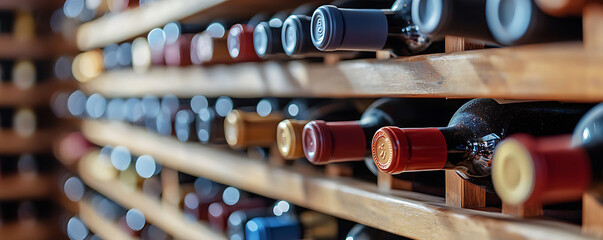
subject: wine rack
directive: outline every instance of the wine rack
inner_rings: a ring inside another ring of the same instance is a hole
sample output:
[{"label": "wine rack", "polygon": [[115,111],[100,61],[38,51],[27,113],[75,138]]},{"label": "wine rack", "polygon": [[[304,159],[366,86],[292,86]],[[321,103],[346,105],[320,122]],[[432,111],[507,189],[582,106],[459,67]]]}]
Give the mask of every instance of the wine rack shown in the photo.
[{"label": "wine rack", "polygon": [[[0,200],[3,213],[0,220],[0,236],[4,239],[63,239],[67,237],[61,230],[59,214],[64,214],[54,206],[68,206],[59,190],[60,168],[56,169],[59,163],[51,157],[55,139],[65,131],[77,129],[71,122],[57,123],[49,116],[34,112],[35,130],[30,134],[24,134],[13,126],[0,128],[0,153],[2,157],[3,172],[0,178]],[[0,1],[0,9],[4,12],[18,12],[24,14],[26,20],[9,20],[2,24],[16,24],[17,21],[21,21],[13,32],[0,34],[0,59],[11,61],[28,60],[36,66],[32,69],[34,77],[33,84],[24,86],[15,83],[14,79],[4,79],[8,72],[14,71],[15,67],[2,66],[3,78],[0,84],[0,107],[5,108],[26,108],[39,109],[48,108],[54,93],[61,91],[73,91],[77,86],[74,80],[60,80],[52,74],[50,61],[61,55],[78,52],[74,41],[65,41],[61,35],[45,32],[50,16],[45,14],[61,6],[62,0],[24,0],[22,1]],[[11,168],[17,160],[14,156],[23,156],[31,153],[35,162],[28,162],[26,169],[33,165],[34,171]],[[23,211],[19,217],[11,218],[11,211]],[[21,30],[33,32],[33,34],[19,35],[14,33]],[[53,122],[52,126],[40,127],[45,121]],[[40,201],[51,206],[37,206]],[[22,209],[22,205],[31,204]],[[56,164],[47,162],[53,160]],[[12,203],[19,204],[13,207]]]},{"label": "wine rack", "polygon": [[[124,69],[108,71],[93,79],[80,84],[80,88],[88,94],[100,93],[104,96],[121,98],[173,94],[183,98],[201,94],[212,97],[225,95],[235,97],[381,97],[496,98],[510,100],[553,100],[579,102],[603,102],[603,32],[600,27],[603,22],[603,4],[591,3],[584,10],[584,42],[540,44],[512,47],[484,49],[484,43],[451,36],[446,37],[446,53],[394,58],[379,53],[375,59],[339,61],[326,58],[324,63],[313,63],[301,60],[235,64],[204,67],[154,67],[144,73]],[[386,175],[380,175],[375,185],[339,176],[327,176],[317,172],[285,165],[277,159],[267,162],[254,161],[245,156],[219,148],[180,142],[173,138],[151,133],[139,127],[108,121],[84,120],[80,128],[88,140],[97,145],[125,146],[136,155],[148,154],[165,167],[168,175],[178,171],[233,186],[267,197],[285,200],[300,206],[404,236],[419,239],[592,239],[603,237],[603,206],[589,194],[584,194],[582,226],[544,218],[542,206],[510,206],[503,203],[501,208],[486,207],[487,195],[484,190],[462,179],[454,172],[446,172],[446,198],[409,191],[409,184]],[[119,13],[109,14],[80,26],[77,38],[78,49],[85,51],[132,39],[174,20],[200,21],[228,17],[248,18],[261,10],[272,11],[294,7],[306,1],[247,0],[173,0],[156,2]],[[100,157],[97,150],[81,158],[77,171],[88,186],[128,208],[137,208],[154,224],[176,238],[189,239],[226,239],[203,223],[191,223],[184,220],[185,216],[177,207],[178,191],[165,191],[161,200],[150,198],[139,192],[126,192],[114,178],[107,179],[96,175],[91,166]],[[103,221],[86,202],[79,203],[81,217],[93,230],[110,229],[104,237],[112,239],[132,239],[109,222]],[[163,181],[164,190],[178,188],[177,180]]]}]

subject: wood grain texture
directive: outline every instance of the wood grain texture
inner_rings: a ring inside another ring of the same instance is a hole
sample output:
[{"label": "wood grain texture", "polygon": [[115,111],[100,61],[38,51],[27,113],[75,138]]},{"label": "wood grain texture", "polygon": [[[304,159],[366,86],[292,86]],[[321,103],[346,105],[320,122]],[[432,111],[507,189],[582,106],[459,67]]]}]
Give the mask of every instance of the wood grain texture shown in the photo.
[{"label": "wood grain texture", "polygon": [[46,37],[42,37],[26,40],[15,39],[15,38],[9,35],[0,35],[0,57],[8,59],[21,59],[25,58],[32,59],[47,59],[69,53],[77,53],[77,48],[74,41],[63,39],[63,37],[59,35],[53,35]]},{"label": "wood grain texture", "polygon": [[37,153],[51,153],[52,151],[53,143],[61,134],[67,130],[66,128],[60,128],[58,127],[53,129],[44,129],[36,130],[32,135],[25,137],[21,136],[11,129],[0,129],[0,153],[5,154],[21,154],[26,152],[34,154]]},{"label": "wood grain texture", "polygon": [[141,211],[149,222],[157,226],[170,235],[178,239],[225,239],[225,236],[210,229],[209,226],[196,222],[187,221],[184,217],[183,213],[176,209],[163,207],[159,200],[152,199],[138,190],[129,191],[118,182],[117,179],[106,179],[99,177],[93,168],[92,163],[98,159],[99,152],[95,151],[83,157],[78,166],[78,172],[83,181],[90,187],[107,197],[127,208],[135,208]]},{"label": "wood grain texture", "polygon": [[0,106],[48,106],[49,103],[54,93],[58,91],[72,91],[76,89],[78,85],[73,82],[60,82],[53,79],[48,79],[41,83],[35,85],[30,88],[23,90],[10,83],[0,83]]},{"label": "wood grain texture", "polygon": [[506,99],[526,99],[588,101],[603,101],[603,54],[584,50],[582,44],[550,44],[494,49],[476,50],[454,53],[425,55],[387,60],[358,60],[344,61],[332,66],[294,61],[283,63],[274,62],[221,65],[209,67],[167,68],[151,69],[147,74],[137,74],[132,71],[118,71],[108,72],[82,86],[87,92],[97,92],[110,97],[141,96],[148,94],[161,95],[171,93],[184,97],[188,97],[200,94],[211,96],[229,95],[236,97],[260,97],[264,96],[303,97],[319,96],[330,97],[371,97],[382,96],[435,97],[484,97]]},{"label": "wood grain texture", "polygon": [[31,10],[46,9],[53,10],[62,6],[65,1],[63,0],[0,0],[0,9],[23,10]]},{"label": "wood grain texture", "polygon": [[379,172],[377,178],[377,184],[380,190],[401,190],[412,191],[412,182],[397,179],[391,175],[381,172]]},{"label": "wood grain texture", "polygon": [[589,193],[585,193],[583,196],[583,231],[589,233],[596,235],[603,238],[603,205],[597,200],[595,196]]},{"label": "wood grain texture", "polygon": [[38,199],[52,196],[53,192],[58,191],[56,184],[56,179],[54,176],[36,175],[16,174],[14,175],[4,176],[0,178],[0,200],[8,200],[31,199]]},{"label": "wood grain texture", "polygon": [[[380,191],[376,185],[347,178],[329,178],[315,173],[299,172],[291,168],[276,168],[260,161],[251,161],[242,155],[222,149],[212,148],[194,143],[182,143],[171,137],[163,137],[126,124],[114,122],[85,121],[82,126],[83,135],[98,145],[124,145],[134,154],[149,154],[165,167],[206,178],[272,198],[290,201],[294,204],[412,238],[423,239],[583,239],[591,238],[587,235],[581,235],[579,227],[562,223],[543,220],[524,220],[518,221],[502,214],[450,207],[446,206],[443,198],[408,191]],[[81,173],[83,180],[92,183],[91,187],[103,192],[120,188],[103,182],[95,181]],[[142,199],[131,199],[132,202],[142,203]]]},{"label": "wood grain texture", "polygon": [[0,235],[2,239],[19,240],[37,240],[60,239],[66,239],[66,235],[62,234],[56,221],[39,221],[35,220],[33,221],[14,221],[9,223],[5,223],[0,226]]},{"label": "wood grain texture", "polygon": [[467,181],[463,179],[454,171],[446,171],[445,175],[446,189],[446,204],[449,206],[465,208],[481,208],[486,206],[486,193],[484,189]]},{"label": "wood grain texture", "polygon": [[595,2],[597,1],[592,1],[592,3],[588,4],[584,10],[583,17],[583,22],[584,40],[585,48],[591,50],[603,51],[603,27],[600,25],[603,24],[603,1]]},{"label": "wood grain texture", "polygon": [[92,206],[90,203],[84,200],[78,202],[79,208],[79,216],[86,226],[93,232],[103,239],[122,240],[130,240],[139,239],[129,235],[125,232],[120,229],[115,223],[100,216]]},{"label": "wood grain texture", "polygon": [[505,204],[503,201],[502,208],[502,213],[514,216],[523,217],[537,217],[542,216],[543,212],[542,206],[540,205],[511,205]]}]

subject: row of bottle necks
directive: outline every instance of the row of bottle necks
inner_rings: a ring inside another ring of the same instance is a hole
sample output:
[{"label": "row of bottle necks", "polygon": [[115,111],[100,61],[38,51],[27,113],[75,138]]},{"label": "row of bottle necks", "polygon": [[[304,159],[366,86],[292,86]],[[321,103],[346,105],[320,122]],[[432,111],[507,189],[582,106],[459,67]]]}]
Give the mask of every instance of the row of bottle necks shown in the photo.
[{"label": "row of bottle necks", "polygon": [[[173,135],[181,141],[197,141],[213,145],[227,144],[234,149],[276,146],[284,159],[305,158],[316,165],[367,160],[369,168],[390,174],[404,176],[406,172],[440,170],[455,170],[462,177],[492,192],[496,191],[504,201],[510,204],[563,202],[579,199],[587,189],[594,189],[601,178],[601,152],[602,136],[600,128],[603,112],[603,105],[553,102],[504,102],[490,99],[457,100],[385,98],[377,100],[370,104],[368,99],[351,100],[333,99],[232,99],[225,97],[210,99],[198,95],[190,99],[179,99],[171,94],[160,99],[153,96],[137,98],[107,100],[97,93],[89,97],[77,90],[68,98],[69,110],[74,116],[124,121],[143,127],[163,135]],[[574,179],[570,184],[563,180]]]},{"label": "row of bottle necks", "polygon": [[532,0],[510,1],[495,0],[481,1],[447,0],[380,0],[376,1],[354,0],[340,0],[328,5],[305,4],[292,11],[279,12],[270,18],[262,12],[245,22],[234,20],[218,20],[209,24],[184,24],[173,22],[150,31],[147,36],[120,45],[112,44],[101,50],[94,50],[81,55],[74,64],[74,76],[86,79],[92,68],[96,70],[130,67],[143,72],[153,65],[183,66],[256,61],[264,59],[276,59],[308,57],[320,57],[327,53],[336,53],[345,59],[372,56],[357,51],[370,52],[389,49],[396,56],[443,52],[442,38],[447,35],[452,35],[485,41],[491,46],[578,40],[582,39],[582,26],[580,18],[573,16],[555,17],[543,13]]},{"label": "row of bottle necks", "polygon": [[[254,240],[321,239],[406,239],[371,228],[295,206],[286,201],[276,201],[242,191],[236,188],[222,185],[203,178],[198,178],[181,173],[178,175],[180,200],[178,206],[183,212],[186,221],[199,221],[205,223],[218,232],[226,233],[229,239]],[[105,219],[116,223],[124,232],[142,239],[172,239],[168,234],[145,219],[144,213],[134,208],[129,210],[89,188],[77,177],[72,176],[64,180],[63,191],[70,200],[75,202],[83,200],[89,202],[99,215]],[[123,155],[124,148],[119,146],[114,148],[106,146],[101,151],[101,155],[98,161],[111,161],[117,173],[120,184],[130,189],[140,189],[146,196],[158,201],[162,197],[161,174],[161,168],[148,154],[139,157],[131,156],[132,162],[126,170],[121,170],[123,166],[113,161],[117,155]],[[135,182],[131,181],[128,169],[136,168],[137,176]],[[90,233],[82,234],[68,229],[69,236],[78,234],[83,237],[92,235]],[[157,167],[155,171],[147,172],[152,164]]]}]

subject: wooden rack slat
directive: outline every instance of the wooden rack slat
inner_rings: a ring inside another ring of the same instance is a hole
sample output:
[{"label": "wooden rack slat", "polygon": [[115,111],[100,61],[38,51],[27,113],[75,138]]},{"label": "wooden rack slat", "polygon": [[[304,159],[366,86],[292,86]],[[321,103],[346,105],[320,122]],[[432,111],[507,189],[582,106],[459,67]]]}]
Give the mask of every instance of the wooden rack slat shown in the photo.
[{"label": "wooden rack slat", "polygon": [[10,35],[0,35],[0,57],[6,59],[46,59],[69,53],[76,53],[77,48],[73,40],[65,40],[61,35],[54,35],[25,40],[16,39]]},{"label": "wooden rack slat", "polygon": [[23,90],[11,83],[0,83],[0,106],[48,106],[49,103],[54,93],[58,91],[72,91],[77,88],[77,84],[73,82],[60,82],[53,79],[48,79],[42,83],[34,85],[30,88]]},{"label": "wooden rack slat", "polygon": [[69,128],[63,128],[57,127],[53,129],[44,129],[36,130],[35,133],[30,136],[25,137],[18,135],[13,129],[0,129],[0,153],[4,154],[41,153],[50,153],[52,150],[53,143],[56,138],[60,136],[61,133],[65,132]]},{"label": "wooden rack slat", "polygon": [[64,2],[64,0],[4,0],[0,2],[0,9],[14,9],[27,10],[48,9],[52,9],[60,7]]},{"label": "wooden rack slat", "polygon": [[33,221],[19,221],[15,222],[7,223],[0,225],[0,236],[4,239],[34,240],[62,239],[66,236],[62,234],[56,221],[41,221],[35,220]]},{"label": "wooden rack slat", "polygon": [[103,239],[126,240],[130,240],[139,239],[129,235],[123,231],[114,223],[100,216],[91,205],[88,201],[83,200],[78,202],[79,208],[79,215],[82,220],[89,229]]},{"label": "wooden rack slat", "polygon": [[174,209],[164,207],[159,200],[155,200],[150,198],[139,191],[128,191],[115,179],[103,179],[95,175],[95,171],[91,166],[92,161],[96,161],[98,157],[99,152],[97,151],[83,157],[79,164],[78,171],[80,176],[87,185],[126,208],[135,208],[141,211],[148,221],[156,225],[170,235],[180,239],[225,239],[224,236],[211,230],[209,226],[196,222],[187,221],[184,217],[183,213]]},{"label": "wooden rack slat", "polygon": [[56,179],[54,176],[36,175],[23,175],[18,175],[6,176],[0,178],[0,199],[5,200],[26,199],[39,198],[47,196],[51,196],[54,191],[58,190],[56,186]]},{"label": "wooden rack slat", "polygon": [[[83,122],[82,129],[85,136],[93,142],[100,145],[126,146],[134,154],[149,154],[166,167],[219,182],[276,199],[284,199],[298,205],[405,236],[422,239],[589,239],[589,235],[582,235],[578,226],[546,220],[521,220],[498,213],[447,207],[443,198],[405,191],[393,191],[380,192],[376,185],[345,178],[327,178],[319,175],[299,172],[292,169],[273,167],[264,162],[256,161],[223,149],[212,148],[193,143],[181,143],[170,137],[163,137],[123,123],[87,120]],[[112,188],[106,183],[94,182],[106,188]]]},{"label": "wooden rack slat", "polygon": [[342,97],[385,96],[434,97],[482,97],[512,99],[527,99],[589,101],[603,101],[603,53],[584,51],[582,44],[575,43],[549,44],[426,55],[389,60],[361,60],[343,61],[333,66],[295,61],[281,63],[277,62],[249,63],[208,67],[168,68],[153,69],[144,75],[127,70],[108,72],[82,86],[87,92],[97,92],[110,97],[139,96],[147,94],[165,94],[172,93],[183,97],[201,94],[210,96],[227,95],[239,97],[281,96],[288,97],[294,96],[303,97],[319,96]]}]

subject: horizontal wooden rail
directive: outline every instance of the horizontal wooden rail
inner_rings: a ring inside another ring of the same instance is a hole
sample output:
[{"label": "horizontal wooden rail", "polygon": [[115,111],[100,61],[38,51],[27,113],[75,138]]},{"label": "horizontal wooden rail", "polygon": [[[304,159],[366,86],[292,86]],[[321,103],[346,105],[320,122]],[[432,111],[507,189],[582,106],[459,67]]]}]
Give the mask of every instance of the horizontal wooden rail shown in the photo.
[{"label": "horizontal wooden rail", "polygon": [[328,65],[298,61],[284,62],[247,63],[209,67],[167,68],[153,69],[144,75],[128,70],[108,72],[82,86],[87,92],[97,92],[110,97],[141,96],[147,94],[174,94],[185,97],[201,94],[212,96],[227,95],[239,97],[260,97],[264,96],[303,97],[319,96],[340,97],[404,96],[413,97],[457,97],[468,98],[483,97],[507,99],[525,99],[587,101],[603,101],[603,54],[599,52],[590,52],[583,49],[582,44],[577,43],[549,44],[416,56],[390,60],[361,60],[343,61],[335,65]]},{"label": "horizontal wooden rail", "polygon": [[133,240],[138,238],[129,235],[118,227],[116,224],[106,219],[99,215],[89,202],[83,200],[79,202],[79,215],[81,219],[88,228],[93,232],[103,239],[126,240]]}]

